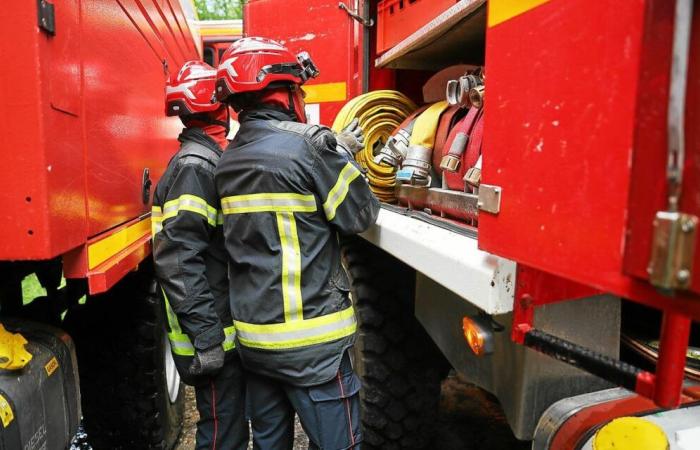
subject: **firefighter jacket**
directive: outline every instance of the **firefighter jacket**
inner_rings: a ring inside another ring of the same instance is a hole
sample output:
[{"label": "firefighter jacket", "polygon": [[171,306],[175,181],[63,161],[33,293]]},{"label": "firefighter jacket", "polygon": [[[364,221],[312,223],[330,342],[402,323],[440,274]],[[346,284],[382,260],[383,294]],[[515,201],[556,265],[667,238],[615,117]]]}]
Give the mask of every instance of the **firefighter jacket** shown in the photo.
[{"label": "firefighter jacket", "polygon": [[326,382],[337,374],[342,354],[354,343],[356,327],[355,315],[349,296],[349,282],[341,261],[338,234],[353,234],[365,231],[376,219],[380,207],[354,161],[350,162],[335,150],[336,140],[328,128],[295,123],[287,112],[266,106],[240,114],[241,127],[217,166],[215,180],[223,211],[225,242],[229,257],[230,295],[240,354],[244,364],[249,370],[299,386],[309,386]]},{"label": "firefighter jacket", "polygon": [[153,252],[156,274],[164,295],[164,304],[168,325],[168,336],[175,361],[181,376],[186,383],[195,384],[196,380],[189,378],[187,370],[196,351],[222,344],[229,358],[235,345],[235,333],[231,316],[228,295],[227,261],[224,247],[219,204],[214,185],[214,170],[222,152],[218,144],[199,128],[186,128],[179,137],[181,147],[171,160],[154,193],[152,215]]}]

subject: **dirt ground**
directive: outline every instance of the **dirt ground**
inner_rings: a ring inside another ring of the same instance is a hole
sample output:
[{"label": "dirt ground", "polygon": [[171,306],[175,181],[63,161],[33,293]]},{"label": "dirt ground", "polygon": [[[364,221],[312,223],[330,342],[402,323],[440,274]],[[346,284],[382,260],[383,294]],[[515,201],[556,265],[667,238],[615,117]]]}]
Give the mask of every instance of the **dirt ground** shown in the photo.
[{"label": "dirt ground", "polygon": [[[462,381],[455,375],[449,377],[443,382],[440,412],[436,425],[434,450],[524,450],[530,448],[530,444],[515,439],[497,402],[491,397],[474,386]],[[189,387],[186,392],[186,414],[184,431],[175,450],[192,450],[194,446],[194,436],[196,427],[197,413],[194,403],[194,393]],[[297,420],[297,429],[294,450],[307,450],[308,441]]]}]

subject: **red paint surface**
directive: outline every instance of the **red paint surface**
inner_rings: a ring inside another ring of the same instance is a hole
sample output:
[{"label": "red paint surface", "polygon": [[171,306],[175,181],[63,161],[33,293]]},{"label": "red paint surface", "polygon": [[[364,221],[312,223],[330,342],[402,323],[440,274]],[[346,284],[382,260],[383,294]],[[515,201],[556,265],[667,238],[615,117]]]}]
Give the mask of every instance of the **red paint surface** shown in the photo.
[{"label": "red paint surface", "polygon": [[457,3],[460,0],[381,0],[378,4],[377,25],[377,43],[376,48],[378,53],[384,52],[400,42]]},{"label": "red paint surface", "polygon": [[[244,24],[244,36],[262,36],[277,40],[285,45],[293,52],[308,51],[320,71],[320,77],[310,81],[308,85],[343,82],[347,82],[347,101],[362,93],[362,27],[343,10],[338,7],[338,2],[323,0],[253,0],[245,5]],[[345,102],[320,102],[320,116],[322,124],[330,126]]]},{"label": "red paint surface", "polygon": [[525,333],[534,327],[534,311],[536,307],[552,303],[574,300],[601,294],[601,292],[595,289],[524,265],[518,264],[516,270],[516,286],[514,296],[515,300],[513,312],[513,324],[511,336],[514,341],[522,344]]},{"label": "red paint surface", "polygon": [[0,260],[49,259],[84,244],[89,238],[147,212],[150,207],[141,202],[141,178],[144,167],[150,169],[153,182],[157,181],[177,145],[175,138],[181,128],[177,119],[168,119],[163,114],[164,81],[167,75],[163,66],[164,59],[171,73],[186,59],[198,57],[188,27],[177,0],[67,0],[56,3],[56,35],[49,36],[37,28],[36,2],[18,2],[0,11],[3,57],[12,62],[13,69],[0,73],[0,96],[3,100],[0,116],[1,153],[3,162],[3,188],[0,192]]},{"label": "red paint surface", "polygon": [[[501,212],[497,215],[482,214],[480,218],[479,244],[482,249],[559,276],[659,308],[667,308],[700,318],[700,302],[695,295],[682,294],[672,298],[660,295],[647,282],[625,275],[628,224],[634,204],[653,203],[657,197],[638,193],[637,184],[646,184],[644,192],[660,192],[666,187],[663,177],[635,177],[630,167],[638,152],[656,152],[654,158],[665,157],[666,146],[639,147],[640,126],[665,127],[665,120],[640,123],[639,112],[650,92],[640,97],[640,90],[651,82],[648,73],[649,58],[644,46],[658,37],[663,45],[664,36],[649,38],[644,31],[645,17],[660,8],[660,0],[620,2],[606,0],[594,8],[584,0],[553,0],[541,6],[487,30],[486,61],[488,106],[486,110],[482,183],[502,186]],[[650,246],[647,238],[636,239],[634,245],[639,246],[637,263],[646,267]],[[663,86],[663,79],[651,77],[656,85]]]},{"label": "red paint surface", "polygon": [[655,383],[654,400],[659,406],[666,408],[676,408],[680,403],[680,398],[689,339],[691,322],[689,318],[674,312],[665,312],[663,319]]}]

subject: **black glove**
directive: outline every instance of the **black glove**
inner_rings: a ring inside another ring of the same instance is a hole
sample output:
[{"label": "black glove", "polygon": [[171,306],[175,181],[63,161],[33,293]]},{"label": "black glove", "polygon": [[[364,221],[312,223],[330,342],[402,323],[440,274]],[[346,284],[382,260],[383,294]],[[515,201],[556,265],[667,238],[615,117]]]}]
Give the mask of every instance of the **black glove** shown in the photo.
[{"label": "black glove", "polygon": [[225,355],[222,345],[218,344],[201,351],[197,351],[189,368],[190,374],[194,376],[209,375],[216,373],[223,367]]},{"label": "black glove", "polygon": [[354,159],[354,155],[364,148],[364,138],[363,131],[359,126],[359,119],[355,118],[349,125],[336,135],[337,149],[339,153],[344,153],[350,159]]}]

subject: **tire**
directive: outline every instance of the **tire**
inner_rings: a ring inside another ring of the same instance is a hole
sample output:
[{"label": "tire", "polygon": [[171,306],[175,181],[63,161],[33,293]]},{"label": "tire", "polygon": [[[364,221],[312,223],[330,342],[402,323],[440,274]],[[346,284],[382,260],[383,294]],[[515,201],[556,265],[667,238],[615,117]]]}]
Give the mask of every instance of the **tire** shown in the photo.
[{"label": "tire", "polygon": [[[171,449],[177,441],[182,424],[185,394],[179,378],[173,379],[170,352],[165,334],[164,315],[156,293],[156,286],[150,264],[142,264],[139,271],[128,275],[107,293],[89,298],[87,302],[68,313],[64,325],[75,341],[77,350],[85,431],[94,450],[111,449]],[[165,376],[169,370],[171,377]]]},{"label": "tire", "polygon": [[431,339],[414,316],[415,271],[376,247],[359,238],[350,238],[343,241],[342,249],[343,259],[351,281],[351,293],[358,317],[358,336],[353,352],[354,367],[362,382],[361,398],[363,435],[363,448],[371,450],[420,449],[428,447],[431,442],[432,424],[437,417],[441,383],[450,367]]}]

